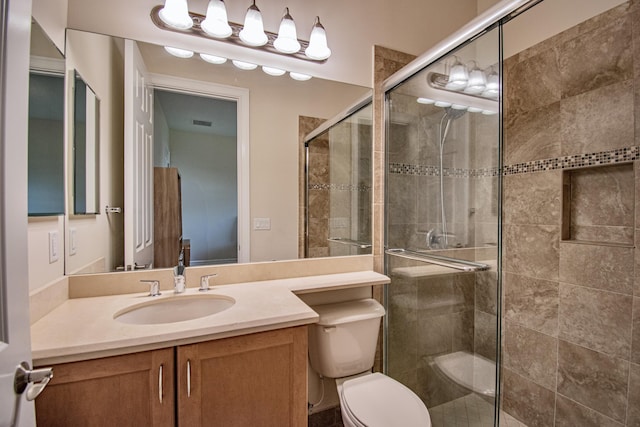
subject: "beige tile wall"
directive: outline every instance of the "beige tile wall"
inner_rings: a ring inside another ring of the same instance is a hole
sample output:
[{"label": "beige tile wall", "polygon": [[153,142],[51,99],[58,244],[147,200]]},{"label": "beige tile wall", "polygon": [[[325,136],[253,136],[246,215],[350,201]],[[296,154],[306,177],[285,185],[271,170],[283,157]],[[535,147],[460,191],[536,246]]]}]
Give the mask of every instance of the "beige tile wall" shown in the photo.
[{"label": "beige tile wall", "polygon": [[[600,180],[604,169],[586,169],[578,171],[573,204],[573,226],[603,226],[596,232],[582,229],[570,238],[588,242],[562,241],[563,171],[552,170],[504,176],[503,221],[503,409],[529,426],[640,426],[640,252],[631,245],[634,228],[637,240],[640,223],[624,211],[635,207],[635,217],[640,219],[640,169],[637,161],[633,168],[626,169],[621,179]],[[640,146],[640,1],[633,0],[564,32],[505,61],[505,130],[504,165]],[[614,175],[625,168],[612,170]]]}]

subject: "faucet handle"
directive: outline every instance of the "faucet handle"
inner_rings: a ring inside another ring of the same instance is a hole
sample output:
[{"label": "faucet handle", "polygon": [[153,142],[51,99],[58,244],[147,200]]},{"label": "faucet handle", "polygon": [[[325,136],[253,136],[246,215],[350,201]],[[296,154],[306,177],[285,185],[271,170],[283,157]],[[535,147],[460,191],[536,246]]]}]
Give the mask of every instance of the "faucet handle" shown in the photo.
[{"label": "faucet handle", "polygon": [[150,291],[148,295],[149,296],[153,297],[161,295],[161,293],[159,289],[159,280],[140,280],[140,282],[149,283],[150,285]]},{"label": "faucet handle", "polygon": [[201,276],[200,282],[200,286],[199,291],[207,291],[210,289],[209,284],[209,279],[218,275],[216,274],[211,274],[207,275]]}]

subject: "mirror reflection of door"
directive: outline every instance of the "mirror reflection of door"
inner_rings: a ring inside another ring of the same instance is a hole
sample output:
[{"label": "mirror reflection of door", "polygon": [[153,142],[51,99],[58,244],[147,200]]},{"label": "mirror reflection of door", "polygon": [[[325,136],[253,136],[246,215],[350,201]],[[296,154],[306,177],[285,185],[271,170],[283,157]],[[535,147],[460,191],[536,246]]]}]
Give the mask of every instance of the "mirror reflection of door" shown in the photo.
[{"label": "mirror reflection of door", "polygon": [[[237,101],[154,89],[154,168],[174,168],[179,176],[181,205],[183,246],[189,248],[188,265],[202,265],[238,262],[238,216]],[[154,188],[155,198],[165,189]]]}]

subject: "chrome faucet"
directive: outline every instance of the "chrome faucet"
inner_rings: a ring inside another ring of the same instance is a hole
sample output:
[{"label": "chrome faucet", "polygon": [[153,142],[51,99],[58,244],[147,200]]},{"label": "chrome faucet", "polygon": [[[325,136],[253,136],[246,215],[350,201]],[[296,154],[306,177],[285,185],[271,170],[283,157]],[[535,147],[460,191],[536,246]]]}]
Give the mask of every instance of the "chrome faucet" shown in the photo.
[{"label": "chrome faucet", "polygon": [[150,287],[150,290],[148,296],[154,297],[157,296],[161,295],[161,293],[159,289],[159,281],[157,280],[140,280],[140,282],[147,283],[149,283]]},{"label": "chrome faucet", "polygon": [[209,283],[209,279],[218,275],[216,274],[211,274],[207,275],[201,276],[200,281],[200,286],[199,291],[208,291],[210,288]]},{"label": "chrome faucet", "polygon": [[184,252],[181,250],[178,261],[178,265],[174,269],[174,293],[178,294],[185,292],[186,288],[185,278],[184,273],[185,267],[183,262]]}]

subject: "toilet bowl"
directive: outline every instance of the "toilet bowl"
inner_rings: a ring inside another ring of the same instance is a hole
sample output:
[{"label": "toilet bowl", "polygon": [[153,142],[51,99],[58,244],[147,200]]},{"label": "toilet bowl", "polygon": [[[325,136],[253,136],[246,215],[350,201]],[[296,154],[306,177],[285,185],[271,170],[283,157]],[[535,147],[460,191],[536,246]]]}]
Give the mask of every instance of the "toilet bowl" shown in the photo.
[{"label": "toilet bowl", "polygon": [[393,426],[414,427],[431,427],[430,417],[427,409],[423,402],[408,388],[394,379],[380,373],[374,373],[347,380],[337,380],[337,385],[344,427],[388,427]]},{"label": "toilet bowl", "polygon": [[416,394],[399,382],[381,373],[370,373],[373,366],[380,321],[386,310],[374,299],[362,299],[360,300],[320,305],[311,307],[319,314],[319,322],[309,327],[309,358],[312,368],[322,377],[335,378],[339,397],[343,422],[346,427],[427,427],[431,426],[430,416],[426,407]]}]

